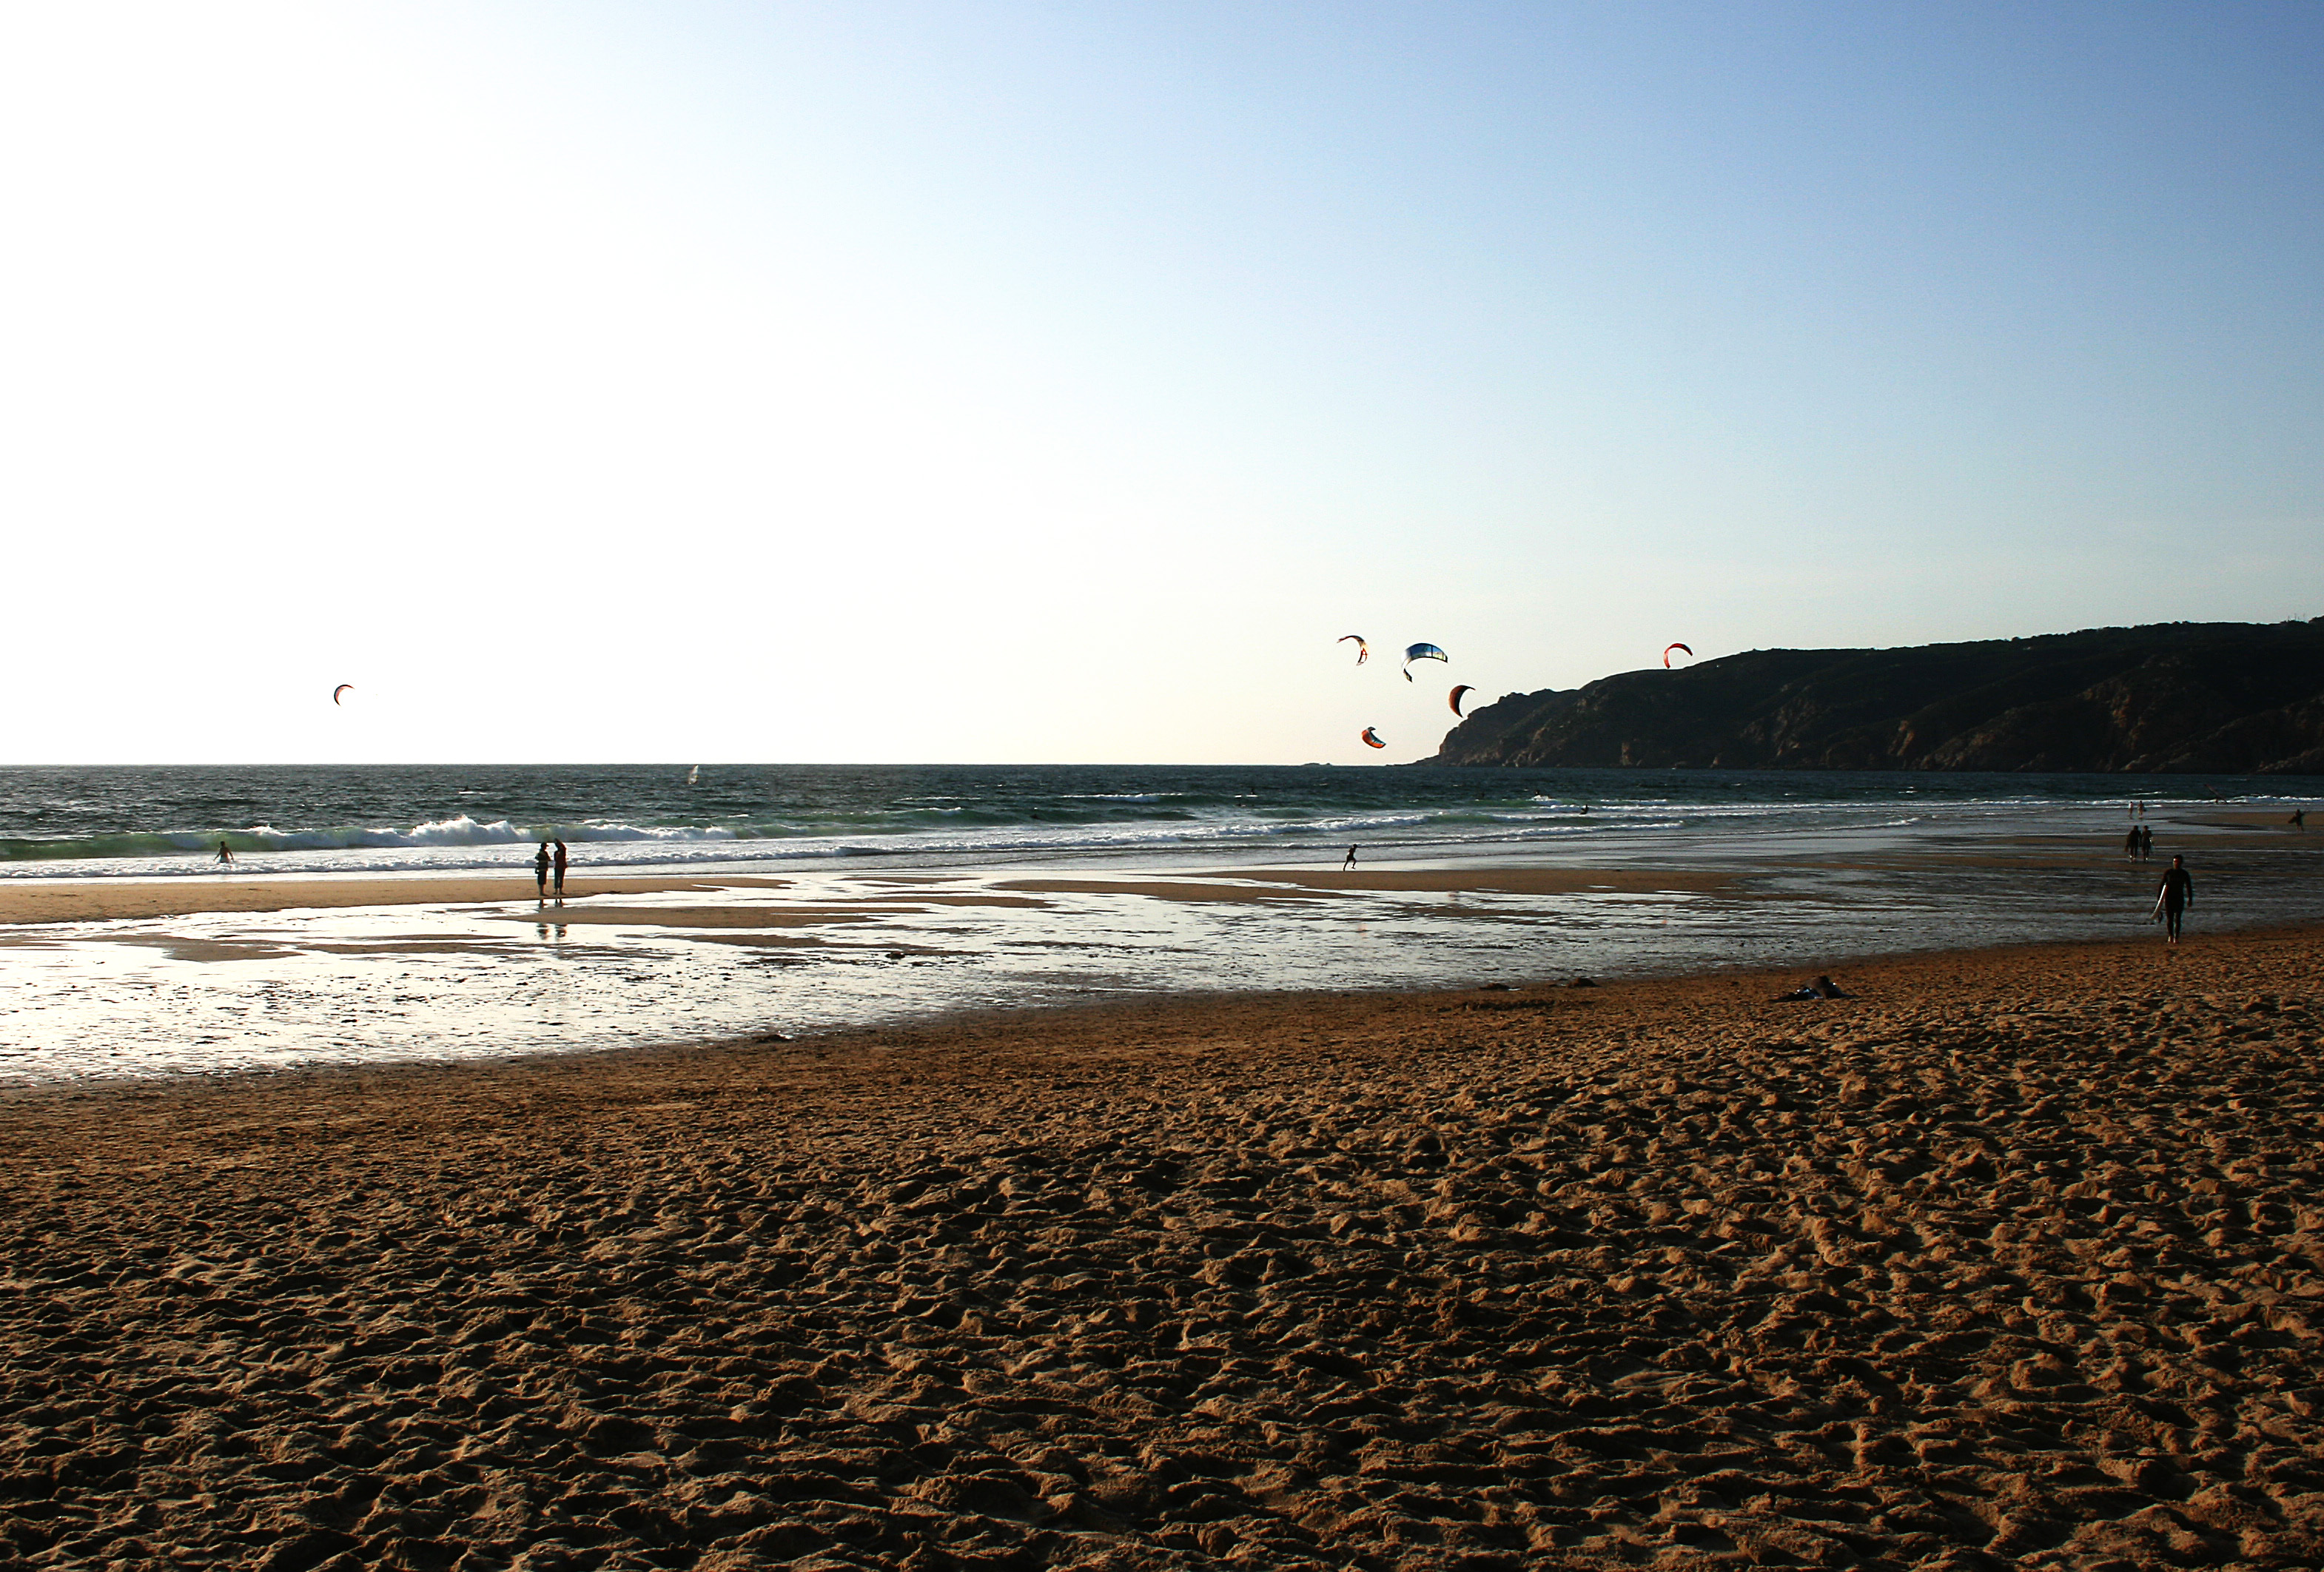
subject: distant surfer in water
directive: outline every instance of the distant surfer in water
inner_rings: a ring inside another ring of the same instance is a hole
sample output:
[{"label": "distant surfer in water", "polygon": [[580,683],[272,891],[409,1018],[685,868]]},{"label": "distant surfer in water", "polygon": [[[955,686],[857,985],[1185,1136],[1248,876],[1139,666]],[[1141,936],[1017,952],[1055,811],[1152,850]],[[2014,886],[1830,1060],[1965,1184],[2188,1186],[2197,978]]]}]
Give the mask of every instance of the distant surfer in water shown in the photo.
[{"label": "distant surfer in water", "polygon": [[217,862],[222,865],[232,865],[234,858],[230,846],[226,841],[221,840],[219,844]]},{"label": "distant surfer in water", "polygon": [[564,893],[564,885],[568,859],[568,855],[566,844],[560,839],[554,842],[553,870],[554,891],[556,896],[561,902]]},{"label": "distant surfer in water", "polygon": [[549,841],[545,839],[540,844],[534,862],[540,902],[545,903],[548,892],[548,884],[552,859]]},{"label": "distant surfer in water", "polygon": [[2191,905],[2193,881],[2183,866],[2183,855],[2175,855],[2163,876],[2153,917],[2159,917],[2166,928],[2166,944],[2174,945],[2180,943],[2184,910]]}]

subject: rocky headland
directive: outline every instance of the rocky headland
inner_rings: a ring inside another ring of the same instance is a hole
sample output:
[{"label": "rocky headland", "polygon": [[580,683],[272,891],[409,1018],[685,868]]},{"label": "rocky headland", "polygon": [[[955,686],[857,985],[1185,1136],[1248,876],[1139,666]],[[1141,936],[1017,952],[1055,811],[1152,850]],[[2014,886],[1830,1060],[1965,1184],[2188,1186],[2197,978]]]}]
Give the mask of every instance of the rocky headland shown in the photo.
[{"label": "rocky headland", "polygon": [[1896,649],[1763,650],[1720,657],[1683,670],[1620,672],[1575,689],[1507,695],[1455,726],[1426,764],[1453,765],[2255,773],[2324,773],[2324,619],[2272,624],[2178,624]]}]

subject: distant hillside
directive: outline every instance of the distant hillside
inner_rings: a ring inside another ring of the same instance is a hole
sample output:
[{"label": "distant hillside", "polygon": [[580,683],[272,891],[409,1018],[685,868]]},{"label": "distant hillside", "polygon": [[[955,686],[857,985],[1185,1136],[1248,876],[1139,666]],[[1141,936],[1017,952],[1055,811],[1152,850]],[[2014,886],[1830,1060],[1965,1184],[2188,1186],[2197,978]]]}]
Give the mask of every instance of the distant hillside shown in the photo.
[{"label": "distant hillside", "polygon": [[2273,624],[2180,624],[1914,648],[1746,652],[1677,670],[1647,670],[1614,675],[1575,689],[1511,695],[1478,710],[1450,733],[1429,764],[2262,773],[2324,773],[2324,619]]}]

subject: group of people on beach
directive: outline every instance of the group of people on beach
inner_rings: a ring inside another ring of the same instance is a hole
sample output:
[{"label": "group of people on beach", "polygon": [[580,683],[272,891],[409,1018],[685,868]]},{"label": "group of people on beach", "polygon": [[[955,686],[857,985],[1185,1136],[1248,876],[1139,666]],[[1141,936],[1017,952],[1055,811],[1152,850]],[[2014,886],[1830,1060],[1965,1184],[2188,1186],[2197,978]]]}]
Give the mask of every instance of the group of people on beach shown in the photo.
[{"label": "group of people on beach", "polygon": [[2135,823],[2127,832],[2124,846],[2126,856],[2135,861],[2151,859],[2153,846],[2153,833],[2150,827]]},{"label": "group of people on beach", "polygon": [[544,839],[540,845],[534,862],[540,900],[544,903],[550,898],[552,875],[555,898],[561,902],[568,858],[567,847],[563,841]]}]

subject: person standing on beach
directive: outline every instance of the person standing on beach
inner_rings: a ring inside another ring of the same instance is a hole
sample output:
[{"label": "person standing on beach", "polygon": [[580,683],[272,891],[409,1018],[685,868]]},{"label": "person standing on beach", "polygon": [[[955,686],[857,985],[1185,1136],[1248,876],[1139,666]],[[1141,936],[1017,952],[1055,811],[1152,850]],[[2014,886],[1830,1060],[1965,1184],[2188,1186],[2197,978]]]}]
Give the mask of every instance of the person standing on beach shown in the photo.
[{"label": "person standing on beach", "polygon": [[554,893],[560,902],[564,895],[564,885],[568,859],[567,845],[560,839],[554,843],[553,868]]},{"label": "person standing on beach", "polygon": [[2140,855],[2141,860],[2151,860],[2153,854],[2153,836],[2151,827],[2142,826],[2140,832],[2141,841]]},{"label": "person standing on beach", "polygon": [[539,899],[544,904],[547,899],[548,884],[551,863],[551,856],[549,841],[544,839],[540,845],[534,862]]},{"label": "person standing on beach", "polygon": [[2127,831],[2124,848],[2126,856],[2134,860],[2137,859],[2141,847],[2141,833],[2139,828],[2135,823]]},{"label": "person standing on beach", "polygon": [[1347,852],[1342,865],[1342,871],[1351,870],[1356,865],[1358,846],[1351,844]]},{"label": "person standing on beach", "polygon": [[2304,833],[2304,809],[2296,809],[2291,816],[2288,821],[2295,829]]},{"label": "person standing on beach", "polygon": [[2159,915],[2166,927],[2166,944],[2177,945],[2181,939],[2184,909],[2191,905],[2193,883],[2190,874],[2185,870],[2183,855],[2174,855],[2171,866],[2165,871],[2159,888],[2154,914]]}]

